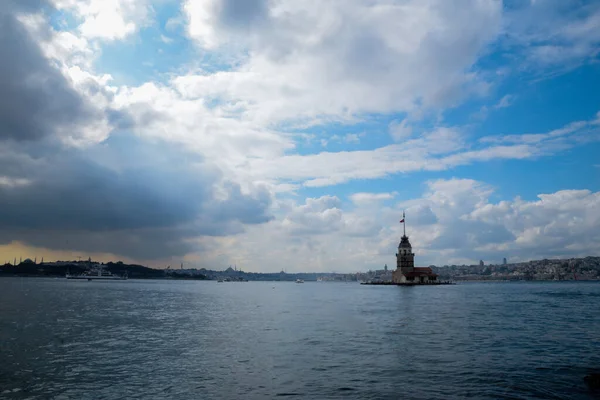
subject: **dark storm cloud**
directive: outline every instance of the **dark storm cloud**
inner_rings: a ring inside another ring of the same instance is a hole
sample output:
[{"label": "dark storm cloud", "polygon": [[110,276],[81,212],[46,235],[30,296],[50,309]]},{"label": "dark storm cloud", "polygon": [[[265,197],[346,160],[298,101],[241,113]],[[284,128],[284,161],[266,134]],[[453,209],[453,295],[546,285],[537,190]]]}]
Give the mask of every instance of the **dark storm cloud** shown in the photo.
[{"label": "dark storm cloud", "polygon": [[[136,109],[134,113],[113,109],[110,105],[104,110],[97,110],[86,97],[100,95],[110,104],[113,94],[93,80],[81,83],[81,94],[74,90],[67,79],[43,55],[39,46],[16,17],[17,12],[38,12],[48,4],[39,0],[5,0],[0,8],[0,173],[0,245],[16,241],[30,245],[52,249],[111,253],[137,259],[160,259],[201,250],[195,238],[203,236],[220,236],[242,232],[244,224],[262,223],[269,220],[270,195],[265,189],[255,188],[252,194],[244,194],[238,184],[223,181],[221,172],[201,157],[173,144],[141,139],[121,132],[134,128],[140,129],[162,116],[151,109]],[[75,137],[80,134],[79,128],[98,119],[105,118],[114,130],[107,140],[84,150],[66,147],[55,135],[59,131]],[[220,186],[218,201],[215,191]]]},{"label": "dark storm cloud", "polygon": [[11,241],[19,241],[35,247],[48,248],[53,250],[109,253],[131,258],[135,260],[153,260],[167,258],[174,256],[181,256],[188,253],[202,250],[199,244],[187,242],[189,232],[178,227],[168,229],[140,231],[115,231],[110,233],[89,231],[59,231],[15,229],[11,231],[0,231],[0,243],[7,243]]},{"label": "dark storm cloud", "polygon": [[5,13],[17,11],[32,12],[42,9],[42,7],[48,6],[48,0],[3,0],[1,13],[5,12]]},{"label": "dark storm cloud", "polygon": [[113,253],[125,256],[144,259],[177,256],[199,249],[191,239],[201,236],[221,236],[240,232],[245,224],[255,224],[269,221],[268,209],[272,201],[267,190],[256,189],[252,195],[243,194],[238,184],[225,183],[226,199],[215,200],[215,186],[223,181],[220,172],[197,155],[188,153],[179,147],[159,142],[144,142],[132,136],[120,135],[111,138],[95,148],[86,151],[49,148],[46,156],[37,160],[23,154],[11,152],[0,154],[0,166],[18,161],[8,178],[29,180],[29,185],[0,185],[0,242],[7,243],[15,239],[36,246],[49,248]]},{"label": "dark storm cloud", "polygon": [[225,185],[229,195],[228,200],[214,204],[211,211],[212,215],[219,219],[228,220],[234,219],[247,224],[258,224],[270,221],[271,217],[262,213],[256,213],[256,210],[262,210],[268,208],[271,202],[271,194],[264,188],[259,188],[256,192],[254,196],[250,198],[242,193],[239,185],[230,182]]},{"label": "dark storm cloud", "polygon": [[139,169],[134,168],[117,171],[94,163],[77,156],[65,159],[51,157],[45,161],[42,169],[35,175],[26,177],[34,182],[30,185],[0,189],[2,206],[0,210],[0,219],[6,227],[25,227],[32,228],[49,227],[57,229],[112,230],[163,227],[182,222],[191,218],[198,212],[196,202],[189,202],[180,197],[180,193],[184,190],[189,198],[204,198],[211,182],[203,177],[195,180],[177,175],[177,170]]},{"label": "dark storm cloud", "polygon": [[16,17],[15,12],[19,11],[32,12],[45,5],[46,1],[34,0],[18,0],[3,4],[0,11],[0,84],[0,139],[7,138],[19,141],[36,140],[55,133],[56,128],[72,126],[94,118],[94,112],[87,101],[76,92],[62,74],[45,58],[37,44]]}]

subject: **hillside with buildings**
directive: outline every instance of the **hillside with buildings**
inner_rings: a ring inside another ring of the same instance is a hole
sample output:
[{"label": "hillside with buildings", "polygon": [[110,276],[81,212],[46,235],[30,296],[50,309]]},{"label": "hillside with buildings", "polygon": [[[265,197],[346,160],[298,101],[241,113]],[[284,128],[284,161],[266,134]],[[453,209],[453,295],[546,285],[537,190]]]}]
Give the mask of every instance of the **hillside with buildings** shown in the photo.
[{"label": "hillside with buildings", "polygon": [[[600,257],[587,257],[583,258],[559,259],[546,259],[515,263],[507,263],[486,265],[483,261],[475,265],[445,265],[440,267],[433,265],[428,266],[438,275],[440,280],[468,281],[473,280],[499,281],[512,280],[600,280]],[[362,281],[384,282],[392,280],[393,270],[386,265],[383,269],[356,273],[357,280]]]},{"label": "hillside with buildings", "polygon": [[0,276],[45,277],[64,277],[67,273],[75,275],[81,274],[90,270],[100,268],[114,274],[122,275],[126,275],[130,278],[147,279],[165,278],[164,270],[160,270],[134,264],[126,264],[120,261],[116,262],[100,263],[89,260],[83,261],[73,261],[37,262],[37,260],[26,259],[18,262],[6,263],[0,266]]},{"label": "hillside with buildings", "polygon": [[293,281],[300,279],[307,281],[317,281],[318,279],[343,281],[348,280],[356,280],[356,274],[314,273],[288,273],[284,271],[271,273],[262,273],[246,272],[231,266],[223,270],[211,270],[203,268],[184,268],[183,264],[178,268],[156,269],[134,264],[127,264],[120,261],[104,263],[96,262],[91,260],[79,261],[73,261],[37,262],[37,260],[26,259],[24,260],[17,260],[0,265],[0,276],[43,277],[63,277],[68,273],[77,275],[93,269],[102,269],[118,275],[126,275],[131,279],[180,279],[203,280],[221,280],[230,282],[243,281]]},{"label": "hillside with buildings", "polygon": [[441,267],[431,266],[434,271],[443,279],[464,280],[600,280],[600,257],[587,257],[583,258],[559,259],[546,259],[515,263],[506,263],[485,265],[483,261],[476,265],[446,265]]},{"label": "hillside with buildings", "polygon": [[[224,270],[215,270],[178,267],[180,268],[155,269],[139,265],[116,262],[101,263],[86,261],[73,261],[39,262],[27,259],[21,262],[0,265],[0,276],[14,276],[63,277],[68,272],[75,274],[81,273],[91,268],[101,267],[115,274],[125,274],[134,279],[183,279],[245,281],[293,281],[300,279],[307,281],[336,281],[341,282],[364,281],[391,281],[395,268],[388,268],[387,264],[383,269],[354,273],[287,273],[283,271],[271,273],[246,272],[239,269],[230,267]],[[430,268],[443,280],[467,281],[472,280],[501,281],[512,280],[600,280],[600,257],[586,257],[584,258],[558,259],[545,259],[518,263],[494,264],[487,265],[482,262],[476,265],[447,265],[440,267],[431,264]]]}]

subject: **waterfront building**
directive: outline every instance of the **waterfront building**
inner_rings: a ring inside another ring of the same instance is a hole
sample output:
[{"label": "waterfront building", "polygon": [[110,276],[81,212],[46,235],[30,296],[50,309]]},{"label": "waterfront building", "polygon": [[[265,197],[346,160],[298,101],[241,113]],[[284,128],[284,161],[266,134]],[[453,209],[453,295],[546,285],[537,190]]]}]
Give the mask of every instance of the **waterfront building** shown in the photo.
[{"label": "waterfront building", "polygon": [[430,267],[414,267],[414,254],[408,237],[406,233],[405,215],[403,211],[403,219],[400,221],[403,225],[403,235],[399,244],[396,256],[397,260],[397,267],[392,276],[392,283],[419,284],[425,284],[437,282],[437,276]]}]

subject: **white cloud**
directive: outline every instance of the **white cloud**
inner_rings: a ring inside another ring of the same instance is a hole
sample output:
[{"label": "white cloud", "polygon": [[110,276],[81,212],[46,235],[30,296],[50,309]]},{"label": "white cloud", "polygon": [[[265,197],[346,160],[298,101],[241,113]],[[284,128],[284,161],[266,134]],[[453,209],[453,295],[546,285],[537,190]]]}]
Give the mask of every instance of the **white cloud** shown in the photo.
[{"label": "white cloud", "polygon": [[214,48],[229,40],[236,34],[247,34],[267,20],[269,12],[267,0],[199,0],[197,1],[186,1],[183,7],[189,22],[188,27],[189,35],[200,43],[204,48]]},{"label": "white cloud", "polygon": [[55,7],[60,10],[66,10],[72,13],[80,22],[78,29],[82,36],[89,39],[96,39],[113,40],[122,39],[136,31],[150,17],[150,9],[147,0],[53,0]]},{"label": "white cloud", "polygon": [[[105,139],[116,125],[110,117],[118,112],[131,119],[125,126],[146,141],[158,139],[182,143],[218,167],[227,178],[240,182],[242,191],[258,184],[279,195],[296,191],[302,186],[329,186],[357,179],[371,179],[415,171],[437,171],[494,159],[522,159],[547,155],[586,141],[599,139],[598,128],[600,113],[594,121],[580,121],[544,134],[491,136],[472,144],[463,128],[438,125],[425,131],[417,129],[416,120],[459,104],[465,97],[486,94],[495,78],[474,69],[475,63],[502,32],[502,2],[494,0],[471,0],[462,5],[444,0],[370,1],[281,1],[185,0],[183,8],[188,36],[207,54],[228,64],[219,71],[193,65],[162,83],[147,82],[136,87],[113,87],[111,77],[94,71],[94,59],[101,50],[102,42],[125,39],[149,22],[152,12],[148,1],[120,0],[53,0],[58,8],[71,14],[79,24],[77,30],[56,32],[40,15],[25,15],[22,20],[39,40],[45,56],[54,61],[74,90],[96,107],[99,117],[77,131],[91,144]],[[339,270],[363,270],[372,265],[390,261],[401,227],[397,223],[399,212],[406,207],[408,225],[424,263],[491,257],[510,251],[517,257],[528,257],[548,251],[589,251],[596,234],[588,224],[581,227],[590,236],[575,243],[564,237],[547,218],[560,201],[570,206],[562,221],[570,228],[584,206],[597,211],[596,192],[561,192],[545,195],[534,203],[517,199],[494,204],[489,201],[493,189],[479,182],[464,180],[430,181],[427,193],[421,198],[403,202],[396,207],[373,207],[374,203],[392,199],[393,193],[355,193],[349,210],[335,195],[306,200],[302,203],[275,201],[279,219],[251,229],[242,236],[206,240],[217,255],[231,248],[240,249],[239,257],[254,269],[276,269],[284,262],[300,270],[324,270],[335,264]],[[338,135],[322,137],[297,131],[319,124],[364,121],[371,112],[379,116],[399,112],[407,118],[389,125],[390,135],[403,142],[368,150],[301,155],[293,153],[299,140],[357,144],[365,135],[337,130]],[[549,31],[542,29],[540,35],[525,36],[522,43],[536,43],[531,57],[547,60],[557,59],[563,40],[568,40],[567,57],[580,59],[594,53],[598,39],[595,29],[597,13],[593,12],[579,24],[563,23],[548,41],[539,39]],[[510,107],[515,96],[505,95],[492,108]],[[530,26],[513,18],[516,34],[527,32]],[[180,19],[171,19],[164,27],[174,35]],[[524,222],[519,225],[506,219],[507,213],[517,213]],[[15,180],[0,178],[0,185],[18,184]]]},{"label": "white cloud", "polygon": [[269,179],[290,179],[312,187],[333,185],[356,179],[374,179],[393,174],[424,170],[429,171],[437,171],[449,169],[457,166],[498,159],[523,159],[552,154],[556,152],[576,145],[584,141],[600,140],[600,132],[593,121],[578,121],[547,133],[531,135],[514,135],[483,137],[480,141],[481,145],[477,148],[468,144],[458,129],[441,127],[424,134],[419,138],[409,140],[401,144],[394,144],[367,151],[324,152],[308,155],[287,155],[265,159],[255,159],[248,163],[248,174]]},{"label": "white cloud", "polygon": [[549,66],[565,70],[595,59],[600,52],[600,8],[597,3],[592,2],[587,4],[571,0],[564,1],[545,1],[533,2],[530,7],[524,7],[508,13],[505,19],[505,32],[512,41],[522,46],[526,64],[533,71],[539,73]]},{"label": "white cloud", "polygon": [[63,69],[68,69],[68,66],[80,66],[89,70],[94,57],[94,51],[87,39],[68,31],[57,31],[49,27],[48,20],[40,14],[20,14],[18,19],[35,39],[40,43],[39,47],[45,56],[58,62]]},{"label": "white cloud", "polygon": [[583,141],[595,141],[600,139],[599,132],[597,125],[596,120],[590,120],[588,121],[578,121],[572,122],[560,128],[546,133],[490,136],[481,138],[479,142],[486,143],[505,143],[516,144],[535,145],[539,148],[543,146],[551,149],[558,145],[569,147]]},{"label": "white cloud", "polygon": [[[561,191],[549,194],[540,194],[537,201],[524,201],[519,198],[494,204],[488,201],[493,189],[468,179],[430,182],[430,192],[421,200],[421,204],[428,204],[435,213],[438,220],[439,234],[434,240],[424,242],[431,251],[445,250],[450,257],[465,257],[474,260],[478,258],[500,260],[503,256],[510,255],[511,259],[528,259],[563,256],[584,255],[596,253],[594,245],[600,238],[600,231],[597,224],[600,219],[600,193],[592,193],[588,190],[576,191]],[[576,244],[585,244],[577,251],[572,251],[567,247]],[[416,238],[422,237],[417,233]]]},{"label": "white cloud", "polygon": [[[115,97],[117,105],[122,109],[131,112],[136,122],[134,129],[141,135],[163,137],[167,136],[172,140],[181,141],[214,159],[220,167],[243,182],[260,181],[272,184],[284,183],[294,190],[299,184],[314,187],[335,185],[355,179],[373,179],[395,174],[422,170],[437,171],[494,159],[522,159],[552,154],[585,141],[600,139],[595,121],[578,121],[547,133],[531,135],[512,135],[485,137],[476,144],[468,143],[466,135],[458,128],[440,127],[399,144],[394,144],[370,150],[331,152],[304,155],[288,154],[295,146],[292,136],[265,127],[259,122],[245,118],[235,108],[217,107],[207,107],[207,97],[197,97],[175,79],[174,87],[146,84],[136,88],[121,88]],[[348,142],[352,137],[335,135],[327,139],[320,139],[321,145],[326,146],[330,140]]]},{"label": "white cloud", "polygon": [[179,27],[183,26],[185,22],[183,18],[179,17],[172,17],[174,18],[169,18],[164,25],[164,29],[169,32],[173,32],[177,30]]},{"label": "white cloud", "polygon": [[391,122],[389,126],[389,130],[390,134],[394,140],[398,141],[407,139],[411,137],[413,133],[412,127],[408,123],[406,118],[400,122],[395,121]]},{"label": "white cloud", "polygon": [[173,41],[173,39],[165,35],[160,34],[160,39],[163,43],[168,44],[172,43]]},{"label": "white cloud", "polygon": [[346,134],[344,138],[344,141],[347,143],[357,144],[360,143],[360,137],[365,135],[363,134]]},{"label": "white cloud", "polygon": [[[517,199],[513,202],[493,205],[473,211],[471,215],[474,219],[484,221],[488,223],[500,223],[507,227],[515,236],[515,240],[507,243],[506,250],[522,256],[529,253],[533,257],[547,257],[542,254],[557,256],[569,256],[576,254],[595,253],[594,247],[600,238],[600,231],[597,227],[600,220],[600,192],[593,193],[588,190],[564,190],[549,194],[542,194],[538,196],[539,200],[528,202]],[[579,249],[574,253],[571,248]]]},{"label": "white cloud", "polygon": [[339,230],[343,223],[342,219],[343,215],[340,208],[341,204],[340,200],[334,196],[324,196],[320,198],[307,198],[305,204],[292,209],[282,222],[282,226],[292,234],[313,235]]},{"label": "white cloud", "polygon": [[510,107],[514,102],[516,96],[508,94],[504,96],[495,104],[491,106],[485,105],[481,107],[479,111],[472,116],[480,120],[485,120],[488,116],[490,110],[496,110]]},{"label": "white cloud", "polygon": [[326,139],[321,139],[320,142],[322,147],[326,147],[330,143],[337,143],[356,144],[360,144],[361,140],[367,134],[364,132],[360,133],[350,133],[342,135],[335,134]]},{"label": "white cloud", "polygon": [[355,193],[350,196],[351,201],[356,205],[361,205],[370,204],[386,200],[390,200],[394,198],[397,193],[374,193],[358,192],[360,193]]},{"label": "white cloud", "polygon": [[0,176],[0,186],[5,186],[12,187],[29,185],[31,182],[30,180],[22,178],[16,178],[5,176]]},{"label": "white cloud", "polygon": [[344,1],[274,2],[255,0],[244,3],[243,12],[234,11],[233,4],[241,5],[231,0],[189,1],[184,6],[188,20],[188,34],[203,48],[238,53],[232,46],[241,47],[239,57],[233,69],[212,74],[192,74],[179,78],[176,83],[195,95],[209,95],[242,106],[246,116],[265,122],[348,120],[362,113],[374,112],[413,111],[421,107],[437,107],[454,104],[465,93],[481,93],[487,86],[475,72],[469,72],[479,53],[499,33],[501,17],[501,3],[491,0],[470,1],[462,7],[455,7],[446,1],[436,0],[425,2],[413,0],[401,3],[360,1],[348,3]]},{"label": "white cloud", "polygon": [[[65,73],[71,77],[75,88],[94,99],[94,104],[104,107],[113,106],[131,115],[134,123],[132,128],[141,135],[183,142],[215,161],[224,171],[242,182],[261,181],[274,187],[296,189],[298,184],[315,187],[339,184],[350,180],[379,178],[392,174],[423,170],[436,171],[496,158],[523,159],[553,152],[572,145],[559,138],[571,135],[576,139],[583,137],[582,130],[595,126],[593,122],[577,122],[546,134],[532,135],[512,135],[484,138],[476,148],[466,142],[463,133],[457,128],[440,127],[397,145],[389,145],[372,150],[304,155],[285,154],[295,147],[293,137],[264,125],[264,121],[257,120],[244,101],[231,102],[223,101],[218,92],[202,91],[197,87],[186,85],[191,82],[207,82],[203,89],[210,89],[215,81],[238,77],[227,72],[191,77],[176,77],[167,85],[147,83],[138,87],[109,88],[110,76],[96,76],[77,66],[69,66],[70,54],[85,52],[85,41],[71,53],[61,56]],[[87,137],[104,138],[108,128],[105,121],[100,121],[101,125],[88,131]],[[334,136],[328,139],[351,143],[361,138],[363,133]],[[510,96],[499,100],[498,106],[510,104]],[[88,90],[93,87],[104,87],[106,90]],[[406,129],[406,119],[399,125]],[[328,140],[321,139],[324,146]],[[587,135],[587,141],[594,137]]]},{"label": "white cloud", "polygon": [[494,108],[498,109],[502,108],[506,108],[510,106],[514,101],[514,96],[512,95],[504,95],[500,100],[494,107]]},{"label": "white cloud", "polygon": [[168,138],[168,140],[183,143],[214,162],[227,173],[236,174],[237,178],[247,182],[257,180],[278,183],[271,177],[254,175],[250,176],[248,168],[250,161],[257,159],[270,159],[296,147],[292,137],[250,121],[238,118],[235,109],[207,107],[207,97],[188,97],[183,87],[183,92],[168,86],[147,83],[138,87],[120,87],[115,95],[114,106],[130,114],[134,122],[132,128],[140,136],[152,138]]},{"label": "white cloud", "polygon": [[[459,128],[440,127],[410,139],[413,130],[406,120],[390,125],[391,134],[406,141],[400,145],[385,146],[373,150],[301,155],[289,154],[295,146],[294,136],[283,133],[280,124],[304,119],[307,125],[334,120],[352,120],[364,112],[406,111],[416,113],[423,107],[432,106],[451,92],[453,97],[463,90],[466,82],[481,83],[480,78],[468,71],[478,54],[498,34],[502,9],[498,1],[473,1],[472,8],[458,9],[443,1],[392,3],[356,2],[351,5],[338,1],[313,3],[271,2],[253,0],[236,9],[232,0],[185,1],[184,7],[189,35],[203,47],[232,53],[233,68],[212,73],[203,71],[176,76],[164,86],[149,82],[138,87],[109,88],[115,93],[113,104],[133,116],[135,130],[140,135],[181,141],[216,161],[221,168],[243,182],[260,181],[273,185],[329,186],[355,179],[379,178],[392,174],[423,170],[435,171],[496,158],[528,158],[569,146],[561,141],[546,141],[543,146],[530,142],[526,135],[515,136],[520,142],[512,141],[511,136],[484,139],[475,146],[468,143]],[[318,139],[323,147],[334,141],[356,144],[362,134],[348,134]],[[146,15],[125,0],[110,4],[124,15]],[[89,0],[80,15],[102,9]],[[507,107],[514,97],[507,95],[498,102],[497,107]],[[245,55],[240,57],[229,41],[241,45]],[[75,3],[63,0],[63,7],[75,7]],[[358,51],[367,52],[359,59],[353,57]],[[76,70],[71,67],[68,73],[75,75]]]},{"label": "white cloud", "polygon": [[285,264],[287,271],[329,271],[333,270],[349,272],[380,268],[385,264],[394,265],[394,255],[403,228],[398,222],[405,208],[407,232],[417,256],[417,265],[440,265],[456,263],[501,262],[503,256],[515,261],[542,258],[599,255],[597,245],[600,239],[600,192],[580,191],[562,191],[539,195],[537,200],[527,201],[517,198],[494,203],[489,200],[496,190],[485,183],[467,179],[430,180],[422,197],[402,201],[392,207],[380,207],[365,203],[344,207],[338,198],[326,196],[308,200],[299,206],[292,202],[276,220],[264,225],[251,227],[241,236],[227,239],[227,246],[238,249],[239,253],[230,255],[229,263],[236,262],[249,270],[278,271]]}]

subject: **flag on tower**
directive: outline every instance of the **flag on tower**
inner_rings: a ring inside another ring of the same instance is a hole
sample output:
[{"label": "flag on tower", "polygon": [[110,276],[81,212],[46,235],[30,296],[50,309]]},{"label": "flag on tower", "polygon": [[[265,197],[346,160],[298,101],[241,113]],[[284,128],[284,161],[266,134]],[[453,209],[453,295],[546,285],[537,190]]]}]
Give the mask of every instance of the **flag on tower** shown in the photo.
[{"label": "flag on tower", "polygon": [[405,237],[406,235],[406,229],[405,218],[405,214],[403,210],[403,213],[402,218],[399,222],[403,224],[403,233]]}]

